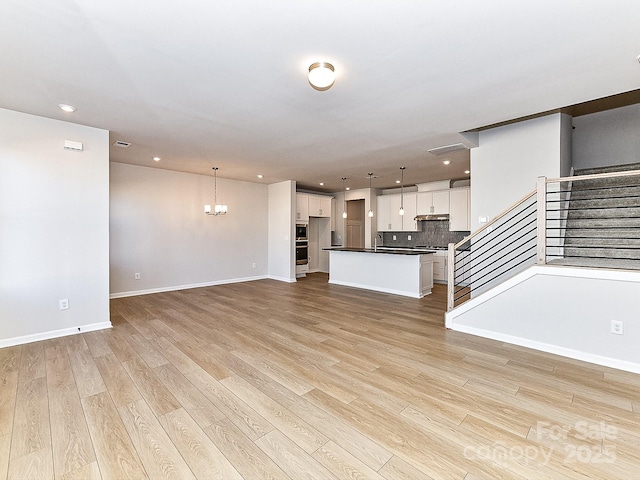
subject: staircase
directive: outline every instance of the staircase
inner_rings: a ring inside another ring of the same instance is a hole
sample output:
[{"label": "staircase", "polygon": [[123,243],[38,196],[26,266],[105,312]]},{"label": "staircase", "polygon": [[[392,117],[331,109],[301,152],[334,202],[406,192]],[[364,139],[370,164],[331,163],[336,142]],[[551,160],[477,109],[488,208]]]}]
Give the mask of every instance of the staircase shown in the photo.
[{"label": "staircase", "polygon": [[640,271],[640,163],[579,170],[573,176],[553,179],[539,176],[536,188],[480,228],[456,244],[449,244],[448,261],[448,311],[474,299],[534,265],[556,265],[610,270],[601,274],[607,275],[614,271]]},{"label": "staircase", "polygon": [[[564,242],[564,258],[555,259],[552,263],[564,265],[631,269],[640,270],[640,175],[597,178],[572,182]],[[577,170],[574,176],[581,176],[635,170],[640,170],[640,163],[607,167]]]}]

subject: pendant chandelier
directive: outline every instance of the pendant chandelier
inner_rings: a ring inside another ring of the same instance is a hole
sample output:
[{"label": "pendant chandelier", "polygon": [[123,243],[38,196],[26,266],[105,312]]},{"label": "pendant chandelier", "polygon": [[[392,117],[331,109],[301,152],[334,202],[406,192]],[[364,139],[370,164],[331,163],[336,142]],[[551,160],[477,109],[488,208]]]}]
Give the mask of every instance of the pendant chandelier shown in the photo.
[{"label": "pendant chandelier", "polygon": [[342,177],[343,187],[344,192],[343,211],[342,218],[345,219],[347,218],[346,201],[346,193],[345,182],[347,178],[346,177]]},{"label": "pendant chandelier", "polygon": [[406,167],[402,166],[404,167],[400,167],[401,173],[401,204],[399,212],[399,215],[403,216],[404,215],[403,200],[403,183],[404,183],[403,179],[404,171]]},{"label": "pendant chandelier", "polygon": [[226,204],[217,204],[217,175],[218,167],[211,167],[214,171],[214,207],[213,212],[210,204],[204,205],[204,210],[205,214],[214,216],[223,215],[227,214],[228,208]]},{"label": "pendant chandelier", "polygon": [[372,209],[371,192],[372,188],[372,179],[373,173],[368,173],[370,188],[369,196],[370,200],[370,208],[368,212],[368,217],[372,218],[374,215],[374,213]]}]

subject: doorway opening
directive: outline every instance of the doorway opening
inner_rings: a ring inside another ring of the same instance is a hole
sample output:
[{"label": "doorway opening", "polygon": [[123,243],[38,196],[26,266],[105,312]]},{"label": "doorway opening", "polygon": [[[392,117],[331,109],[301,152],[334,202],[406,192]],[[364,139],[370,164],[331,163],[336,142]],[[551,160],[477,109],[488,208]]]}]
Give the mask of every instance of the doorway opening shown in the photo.
[{"label": "doorway opening", "polygon": [[349,248],[364,248],[365,244],[365,201],[363,198],[358,200],[350,200],[346,202],[347,206],[346,233],[346,246]]}]

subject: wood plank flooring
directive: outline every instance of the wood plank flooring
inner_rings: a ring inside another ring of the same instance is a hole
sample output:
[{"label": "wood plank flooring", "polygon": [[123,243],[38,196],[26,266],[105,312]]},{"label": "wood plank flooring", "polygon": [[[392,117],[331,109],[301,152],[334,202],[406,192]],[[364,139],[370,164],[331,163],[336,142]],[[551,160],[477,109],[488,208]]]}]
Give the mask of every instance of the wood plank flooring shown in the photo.
[{"label": "wood plank flooring", "polygon": [[266,280],[111,300],[112,329],[0,349],[0,478],[17,479],[369,479],[373,480],[430,479],[640,479],[640,376],[462,334],[442,328],[447,288],[436,284],[433,294],[419,300],[330,285],[325,274],[313,274],[295,284]]}]

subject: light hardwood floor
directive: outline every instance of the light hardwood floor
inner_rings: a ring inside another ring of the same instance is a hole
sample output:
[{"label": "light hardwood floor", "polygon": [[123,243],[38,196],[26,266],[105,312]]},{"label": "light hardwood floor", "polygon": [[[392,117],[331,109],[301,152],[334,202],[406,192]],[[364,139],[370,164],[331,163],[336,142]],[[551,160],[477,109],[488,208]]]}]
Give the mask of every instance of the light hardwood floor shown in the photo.
[{"label": "light hardwood floor", "polygon": [[445,330],[443,324],[447,288],[437,285],[432,295],[419,300],[329,285],[325,274],[315,274],[294,284],[265,280],[112,300],[111,309],[114,328],[0,350],[0,478],[21,479],[243,479],[489,479],[640,478],[640,376]]}]

